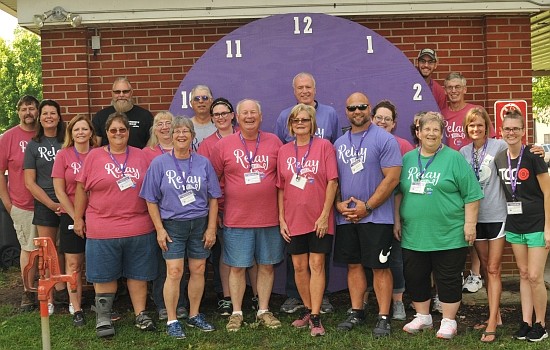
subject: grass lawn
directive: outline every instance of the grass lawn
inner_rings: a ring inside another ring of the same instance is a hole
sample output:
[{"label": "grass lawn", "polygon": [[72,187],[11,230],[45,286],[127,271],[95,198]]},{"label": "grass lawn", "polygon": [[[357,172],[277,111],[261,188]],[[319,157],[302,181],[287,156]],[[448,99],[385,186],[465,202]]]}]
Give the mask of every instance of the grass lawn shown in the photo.
[{"label": "grass lawn", "polygon": [[[159,323],[157,332],[142,332],[133,326],[134,314],[125,308],[122,320],[115,323],[116,335],[110,339],[98,339],[95,334],[95,314],[86,307],[87,325],[81,329],[73,327],[71,318],[65,309],[53,315],[50,319],[52,349],[117,349],[122,350],[145,349],[305,349],[476,349],[549,349],[550,339],[540,343],[528,343],[514,340],[510,337],[516,329],[520,311],[517,307],[507,307],[503,311],[504,326],[498,328],[498,339],[492,344],[484,344],[479,341],[481,332],[471,329],[472,325],[486,317],[486,307],[478,306],[472,307],[462,306],[459,316],[459,335],[449,342],[435,338],[436,329],[412,336],[400,330],[405,322],[392,321],[393,333],[389,338],[377,339],[372,337],[371,332],[375,322],[375,306],[369,305],[367,323],[358,327],[349,332],[339,332],[335,326],[346,317],[346,311],[349,306],[348,293],[342,292],[331,296],[336,309],[336,313],[323,315],[322,320],[328,333],[323,337],[312,338],[307,330],[293,329],[290,324],[296,316],[275,312],[283,323],[283,328],[272,330],[258,328],[253,322],[253,311],[245,304],[245,319],[248,323],[241,331],[234,333],[225,332],[226,319],[215,313],[215,297],[207,294],[202,310],[218,329],[213,332],[205,333],[186,327],[187,338],[183,340],[170,339],[165,333],[165,326],[163,322]],[[0,349],[42,349],[41,336],[40,317],[37,311],[30,313],[20,313],[13,301],[9,303],[2,297],[1,290],[8,288],[21,288],[13,285],[18,273],[11,271],[0,273],[0,343]],[[277,310],[285,298],[275,295],[272,299],[273,310]],[[439,327],[440,315],[434,315],[434,327]],[[406,310],[410,320],[414,312]]]}]

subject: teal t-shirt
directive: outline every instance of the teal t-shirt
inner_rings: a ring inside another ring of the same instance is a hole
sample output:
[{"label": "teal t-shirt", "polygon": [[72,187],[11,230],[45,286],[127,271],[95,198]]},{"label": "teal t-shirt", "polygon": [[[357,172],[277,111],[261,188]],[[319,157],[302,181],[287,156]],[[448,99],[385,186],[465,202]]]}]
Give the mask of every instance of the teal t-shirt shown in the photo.
[{"label": "teal t-shirt", "polygon": [[[460,153],[448,147],[444,146],[437,154],[423,175],[422,181],[426,183],[424,194],[410,193],[411,183],[417,181],[421,171],[418,162],[419,150],[416,149],[404,155],[400,183],[400,191],[403,195],[400,211],[402,223],[402,248],[418,251],[433,251],[454,249],[468,246],[464,238],[465,204],[479,200],[483,197],[483,193],[477,180],[470,166]],[[423,169],[431,157],[421,157],[420,157]]]}]

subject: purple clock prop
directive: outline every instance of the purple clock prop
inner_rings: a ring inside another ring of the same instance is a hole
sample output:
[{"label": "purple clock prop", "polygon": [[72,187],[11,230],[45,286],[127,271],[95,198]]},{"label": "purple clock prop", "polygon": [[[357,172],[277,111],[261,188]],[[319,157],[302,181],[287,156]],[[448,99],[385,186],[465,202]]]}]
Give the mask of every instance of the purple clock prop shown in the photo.
[{"label": "purple clock prop", "polygon": [[398,122],[395,134],[411,141],[409,126],[415,113],[419,111],[439,111],[437,105],[429,88],[416,69],[402,52],[387,40],[370,29],[346,19],[322,14],[309,14],[299,13],[272,16],[249,23],[227,35],[209,49],[196,63],[182,81],[170,106],[170,111],[176,115],[194,115],[189,102],[189,94],[193,86],[200,84],[208,85],[212,89],[214,97],[226,97],[236,106],[237,102],[245,98],[252,98],[260,101],[263,115],[262,129],[270,132],[274,130],[276,118],[282,110],[296,103],[293,93],[292,78],[301,71],[312,73],[316,80],[316,101],[333,106],[339,115],[341,126],[349,125],[345,113],[345,100],[352,93],[358,91],[366,93],[372,105],[383,99],[389,99],[397,106]]}]

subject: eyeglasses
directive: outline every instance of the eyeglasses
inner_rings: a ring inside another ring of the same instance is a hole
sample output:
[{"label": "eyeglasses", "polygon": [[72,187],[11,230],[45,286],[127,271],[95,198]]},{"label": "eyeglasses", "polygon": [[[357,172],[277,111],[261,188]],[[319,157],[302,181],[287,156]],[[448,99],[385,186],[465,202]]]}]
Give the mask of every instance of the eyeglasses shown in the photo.
[{"label": "eyeglasses", "polygon": [[465,86],[457,85],[455,86],[445,86],[445,90],[450,91],[456,90],[457,91],[461,91],[464,87]]},{"label": "eyeglasses", "polygon": [[129,89],[125,90],[113,90],[112,92],[117,95],[121,94],[121,93],[126,95],[127,94],[128,94],[132,91]]},{"label": "eyeglasses", "polygon": [[378,115],[377,115],[373,117],[378,121],[382,122],[383,121],[387,123],[394,121],[392,117],[386,117]]},{"label": "eyeglasses", "polygon": [[206,95],[201,95],[203,96],[195,96],[194,95],[193,100],[198,102],[202,100],[203,101],[207,101],[211,98],[210,97]]},{"label": "eyeglasses", "polygon": [[228,116],[228,115],[232,113],[232,112],[227,111],[227,112],[214,113],[212,114],[213,118],[218,119],[224,118]]},{"label": "eyeglasses", "polygon": [[510,132],[516,133],[524,129],[525,128],[515,127],[512,128],[506,127],[501,130],[505,133],[512,133]]},{"label": "eyeglasses", "polygon": [[124,134],[129,130],[126,128],[112,128],[108,130],[110,134],[114,135],[118,133],[120,134]]},{"label": "eyeglasses", "polygon": [[298,118],[296,119],[291,119],[291,123],[294,124],[303,124],[311,122],[311,118]]},{"label": "eyeglasses", "polygon": [[418,60],[419,64],[425,64],[432,65],[436,63],[436,61],[434,60],[430,60],[420,59]]},{"label": "eyeglasses", "polygon": [[156,127],[160,128],[165,127],[170,127],[172,123],[171,121],[165,121],[163,122],[158,122],[156,125]]},{"label": "eyeglasses", "polygon": [[190,133],[192,132],[188,129],[177,129],[173,131],[173,134],[177,135],[188,134],[186,133]]},{"label": "eyeglasses", "polygon": [[351,105],[346,107],[347,110],[351,112],[353,112],[357,109],[360,109],[358,110],[362,111],[366,110],[369,106],[369,104],[361,104],[359,105]]}]

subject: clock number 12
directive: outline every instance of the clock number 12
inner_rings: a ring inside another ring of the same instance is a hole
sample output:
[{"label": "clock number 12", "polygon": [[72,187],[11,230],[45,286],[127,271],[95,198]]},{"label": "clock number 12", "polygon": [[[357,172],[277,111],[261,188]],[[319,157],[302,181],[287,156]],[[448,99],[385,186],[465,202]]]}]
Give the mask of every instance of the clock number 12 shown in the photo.
[{"label": "clock number 12", "polygon": [[[305,24],[303,31],[304,34],[312,34],[312,29],[311,27],[312,23],[312,19],[310,16],[306,16],[302,19]],[[300,18],[298,17],[294,17],[294,34],[296,35],[301,34],[300,25]]]}]

